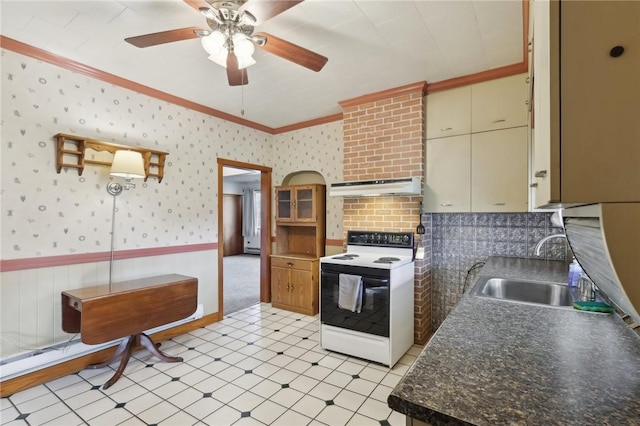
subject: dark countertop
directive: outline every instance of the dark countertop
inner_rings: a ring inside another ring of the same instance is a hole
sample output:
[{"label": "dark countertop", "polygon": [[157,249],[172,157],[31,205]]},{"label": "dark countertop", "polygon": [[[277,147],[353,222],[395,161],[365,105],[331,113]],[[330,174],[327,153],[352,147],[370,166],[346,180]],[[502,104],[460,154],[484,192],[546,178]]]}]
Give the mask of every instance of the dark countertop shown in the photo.
[{"label": "dark countertop", "polygon": [[[389,396],[388,403],[391,408],[413,418],[435,425],[448,424],[471,425],[636,425],[640,424],[640,339],[616,314],[597,314],[568,309],[515,303],[465,295],[436,332],[423,351]],[[521,278],[565,283],[567,266],[564,262],[517,258],[491,257],[478,275],[506,278]]]}]

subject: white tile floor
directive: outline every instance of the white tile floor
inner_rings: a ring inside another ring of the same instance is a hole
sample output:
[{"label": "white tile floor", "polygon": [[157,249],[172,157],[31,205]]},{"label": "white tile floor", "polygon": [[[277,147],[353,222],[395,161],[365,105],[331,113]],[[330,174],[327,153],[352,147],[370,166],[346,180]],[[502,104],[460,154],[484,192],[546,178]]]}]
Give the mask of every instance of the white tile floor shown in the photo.
[{"label": "white tile floor", "polygon": [[414,345],[392,370],[382,365],[324,350],[319,347],[318,318],[273,308],[268,304],[259,304],[229,315],[219,322],[162,343],[161,350],[169,355],[184,357],[183,363],[161,363],[144,349],[135,353],[119,381],[106,391],[101,386],[114,374],[117,363],[101,369],[83,371],[23,391],[1,400],[0,423],[8,425],[232,425],[405,425],[405,416],[390,409],[385,399],[423,348]]}]

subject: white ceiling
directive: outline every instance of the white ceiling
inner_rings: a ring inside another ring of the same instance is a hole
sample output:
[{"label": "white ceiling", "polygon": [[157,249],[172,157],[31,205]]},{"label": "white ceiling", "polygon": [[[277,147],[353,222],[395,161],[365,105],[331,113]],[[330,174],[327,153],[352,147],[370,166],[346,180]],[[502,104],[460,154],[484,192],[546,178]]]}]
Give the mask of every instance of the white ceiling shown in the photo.
[{"label": "white ceiling", "polygon": [[260,25],[255,30],[269,33],[328,57],[328,64],[318,73],[257,49],[254,57],[258,63],[248,68],[249,85],[229,88],[225,69],[208,60],[199,40],[193,39],[141,49],[122,41],[127,37],[191,26],[207,27],[205,17],[181,0],[143,1],[135,0],[117,1],[109,0],[57,1],[1,0],[1,30],[2,35],[135,82],[271,128],[277,128],[342,112],[338,102],[356,97],[422,81],[431,83],[521,62],[523,55],[522,0],[476,1],[456,0],[444,1],[307,0]]}]

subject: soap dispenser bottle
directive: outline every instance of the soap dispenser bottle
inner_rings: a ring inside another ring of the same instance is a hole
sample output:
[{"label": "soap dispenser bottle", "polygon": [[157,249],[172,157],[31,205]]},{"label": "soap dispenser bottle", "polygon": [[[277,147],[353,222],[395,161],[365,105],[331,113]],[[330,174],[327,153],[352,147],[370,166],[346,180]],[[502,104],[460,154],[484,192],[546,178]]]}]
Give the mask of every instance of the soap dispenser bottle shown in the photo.
[{"label": "soap dispenser bottle", "polygon": [[575,257],[574,257],[569,267],[568,280],[567,282],[569,287],[576,287],[583,273],[583,271],[581,267],[577,261]]}]

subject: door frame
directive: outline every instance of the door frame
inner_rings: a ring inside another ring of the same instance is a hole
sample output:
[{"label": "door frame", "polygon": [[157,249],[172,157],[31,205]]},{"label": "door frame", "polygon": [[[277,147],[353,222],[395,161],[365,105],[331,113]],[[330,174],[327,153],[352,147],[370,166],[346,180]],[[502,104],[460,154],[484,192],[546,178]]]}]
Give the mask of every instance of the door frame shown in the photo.
[{"label": "door frame", "polygon": [[221,158],[217,158],[218,170],[218,188],[217,192],[218,226],[218,310],[221,319],[223,316],[223,297],[224,293],[223,288],[224,273],[223,268],[223,244],[220,242],[223,234],[223,167],[229,167],[260,171],[261,210],[260,263],[260,301],[266,303],[271,303],[271,287],[270,266],[271,244],[272,225],[271,220],[271,204],[272,198],[271,194],[272,182],[272,168],[260,165]]}]

